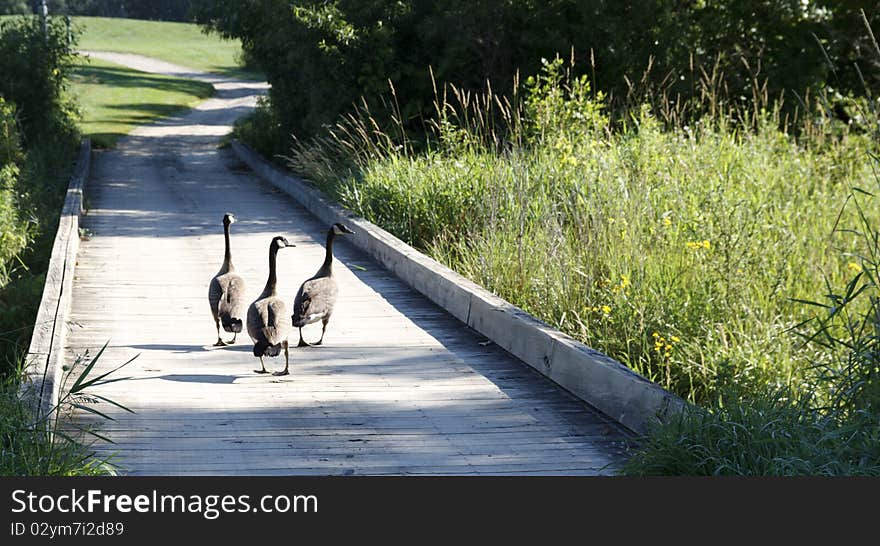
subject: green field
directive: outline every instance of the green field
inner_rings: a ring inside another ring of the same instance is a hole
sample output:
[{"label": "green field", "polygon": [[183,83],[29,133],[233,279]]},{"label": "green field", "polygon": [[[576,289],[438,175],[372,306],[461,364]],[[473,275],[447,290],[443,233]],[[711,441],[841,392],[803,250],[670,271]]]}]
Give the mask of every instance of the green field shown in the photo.
[{"label": "green field", "polygon": [[196,69],[234,77],[257,79],[262,77],[255,72],[242,70],[238,61],[241,51],[240,41],[234,40],[224,40],[214,35],[205,35],[196,24],[93,17],[73,17],[74,27],[81,31],[78,47],[83,50],[105,51],[140,54]]},{"label": "green field", "polygon": [[119,138],[132,130],[135,126],[151,122],[193,106],[213,94],[213,87],[208,83],[141,72],[97,59],[89,59],[78,65],[72,78],[72,92],[81,109],[82,119],[79,125],[83,135],[91,137],[96,147],[112,147]]}]

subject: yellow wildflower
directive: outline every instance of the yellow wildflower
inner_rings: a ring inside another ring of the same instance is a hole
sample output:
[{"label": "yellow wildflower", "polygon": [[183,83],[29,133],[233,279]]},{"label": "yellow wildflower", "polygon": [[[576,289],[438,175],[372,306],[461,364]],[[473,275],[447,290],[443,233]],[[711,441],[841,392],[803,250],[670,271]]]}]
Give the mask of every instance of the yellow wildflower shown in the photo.
[{"label": "yellow wildflower", "polygon": [[711,248],[711,244],[709,240],[705,240],[701,241],[690,241],[686,243],[686,246],[691,249],[697,250],[698,249],[705,249],[707,250]]},{"label": "yellow wildflower", "polygon": [[602,312],[606,314],[609,314],[611,310],[611,307],[607,305],[603,305],[601,308]]},{"label": "yellow wildflower", "polygon": [[858,263],[854,262],[849,262],[848,264],[848,268],[853,271],[857,273],[861,272],[862,270],[861,266]]}]

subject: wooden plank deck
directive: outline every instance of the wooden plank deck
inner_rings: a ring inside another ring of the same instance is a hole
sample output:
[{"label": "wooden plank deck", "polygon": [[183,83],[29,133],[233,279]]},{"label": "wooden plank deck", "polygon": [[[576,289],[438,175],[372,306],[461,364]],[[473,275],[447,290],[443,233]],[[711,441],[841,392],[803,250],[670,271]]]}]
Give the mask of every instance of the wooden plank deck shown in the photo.
[{"label": "wooden plank deck", "polygon": [[[268,242],[279,233],[298,246],[279,252],[279,292],[290,305],[298,286],[320,266],[326,229],[293,200],[260,181],[217,142],[234,120],[253,106],[255,89],[221,81],[218,94],[189,113],[136,131],[114,150],[97,153],[87,190],[85,226],[91,235],[80,245],[67,347],[70,358],[110,343],[97,368],[107,370],[138,354],[137,359],[117,374],[130,379],[100,386],[96,392],[132,408],[132,415],[103,403],[97,407],[117,419],[108,422],[81,412],[75,416],[81,423],[98,423],[115,444],[96,444],[100,453],[113,453],[124,474],[181,474],[612,474],[621,461],[624,436],[619,427],[461,324],[341,239],[336,251],[340,296],[322,348],[291,349],[291,376],[275,377],[252,373],[258,364],[245,333],[234,346],[214,348],[215,332],[207,301],[207,284],[221,264],[223,251],[222,214],[231,210],[240,220],[232,226],[233,260],[253,299],[263,287],[268,269]],[[283,357],[266,360],[269,369],[283,368]],[[306,330],[309,339],[318,338],[320,324]]]}]

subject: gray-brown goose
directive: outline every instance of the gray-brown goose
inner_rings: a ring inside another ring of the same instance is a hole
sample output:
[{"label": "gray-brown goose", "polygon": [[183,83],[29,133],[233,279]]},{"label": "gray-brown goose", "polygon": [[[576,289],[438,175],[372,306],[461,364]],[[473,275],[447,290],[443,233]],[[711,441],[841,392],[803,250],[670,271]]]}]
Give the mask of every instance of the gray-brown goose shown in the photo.
[{"label": "gray-brown goose", "polygon": [[[219,271],[210,281],[208,298],[217,331],[217,341],[213,346],[223,346],[229,344],[234,344],[237,334],[242,331],[242,325],[245,312],[246,300],[245,296],[246,284],[242,277],[236,273],[232,262],[230,244],[230,225],[236,221],[234,214],[226,213],[223,218],[225,241],[225,253],[223,262]],[[220,330],[221,324],[224,331],[235,334],[230,342],[224,342],[220,336]]]},{"label": "gray-brown goose", "polygon": [[269,249],[269,275],[264,289],[260,295],[249,307],[247,313],[247,332],[254,342],[253,354],[259,358],[261,363],[261,370],[254,370],[258,373],[267,373],[263,360],[264,356],[276,357],[283,348],[285,358],[285,367],[283,372],[276,372],[275,375],[288,375],[289,360],[287,339],[291,326],[288,318],[286,306],[282,298],[278,297],[276,291],[277,278],[276,271],[276,256],[279,249],[296,246],[289,243],[284,237],[277,236],[272,239]]},{"label": "gray-brown goose", "polygon": [[[293,306],[292,324],[299,329],[300,338],[298,347],[317,345],[321,346],[327,325],[333,312],[338,290],[333,274],[332,266],[333,260],[333,244],[336,236],[355,233],[341,223],[335,223],[327,232],[325,261],[315,275],[304,282],[297,292]],[[321,338],[315,343],[311,344],[304,341],[302,334],[302,329],[305,325],[319,321],[323,323]]]}]

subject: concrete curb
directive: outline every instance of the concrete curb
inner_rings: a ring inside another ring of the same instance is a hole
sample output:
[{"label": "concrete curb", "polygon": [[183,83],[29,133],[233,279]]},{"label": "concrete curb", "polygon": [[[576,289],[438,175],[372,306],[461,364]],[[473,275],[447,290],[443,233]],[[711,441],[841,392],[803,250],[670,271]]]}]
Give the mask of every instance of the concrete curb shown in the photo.
[{"label": "concrete curb", "polygon": [[30,398],[40,419],[48,418],[47,424],[51,426],[51,422],[57,412],[52,413],[59,401],[65,341],[68,327],[66,322],[70,311],[72,287],[80,239],[79,232],[79,222],[83,209],[83,190],[90,171],[91,146],[90,139],[84,138],[81,143],[74,172],[70,179],[55,238],[40,304],[35,321],[34,330],[26,359],[26,366],[21,388],[24,395]]},{"label": "concrete curb", "polygon": [[580,343],[411,247],[391,234],[335,203],[314,187],[274,166],[241,142],[234,140],[231,146],[239,158],[261,177],[297,200],[324,223],[344,222],[357,233],[348,239],[405,282],[460,320],[584,401],[635,432],[644,432],[650,423],[687,407],[686,402],[613,359]]}]

